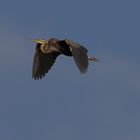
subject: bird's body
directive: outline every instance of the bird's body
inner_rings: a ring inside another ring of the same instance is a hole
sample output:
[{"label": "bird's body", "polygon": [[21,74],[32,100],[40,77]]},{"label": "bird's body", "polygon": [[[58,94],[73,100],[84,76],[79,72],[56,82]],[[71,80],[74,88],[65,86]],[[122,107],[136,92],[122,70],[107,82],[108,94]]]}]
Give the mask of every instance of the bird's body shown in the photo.
[{"label": "bird's body", "polygon": [[51,50],[52,47],[54,51],[54,48],[58,50],[58,52],[59,50],[61,54],[68,56],[72,56],[72,53],[69,46],[66,42],[65,40],[59,40],[55,38],[50,39],[48,42],[48,46],[49,46]]},{"label": "bird's body", "polygon": [[36,79],[40,79],[45,76],[45,75],[49,70],[54,63],[58,55],[59,56],[61,54],[68,56],[73,56],[74,59],[81,73],[85,73],[87,71],[88,65],[88,60],[96,61],[97,59],[94,57],[88,57],[87,54],[88,50],[86,48],[79,44],[73,41],[67,39],[63,40],[61,40],[54,38],[52,38],[48,40],[36,39],[37,40],[32,40],[37,43],[36,48],[36,52],[34,57],[33,66],[32,76],[36,81]]}]

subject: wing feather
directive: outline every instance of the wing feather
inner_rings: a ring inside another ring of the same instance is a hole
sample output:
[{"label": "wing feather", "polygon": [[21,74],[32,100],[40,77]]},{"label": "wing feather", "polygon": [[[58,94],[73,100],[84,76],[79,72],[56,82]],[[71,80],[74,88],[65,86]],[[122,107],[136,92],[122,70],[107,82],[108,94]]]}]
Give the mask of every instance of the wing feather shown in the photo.
[{"label": "wing feather", "polygon": [[70,49],[71,51],[76,64],[79,69],[81,73],[85,73],[87,71],[88,65],[88,58],[87,54],[88,50],[86,48],[79,44],[71,40],[65,39],[66,43],[70,46]]},{"label": "wing feather", "polygon": [[59,54],[59,53],[54,52],[48,53],[43,53],[40,49],[36,49],[35,55],[34,56],[33,65],[32,74],[32,78],[36,80],[36,79],[38,80],[43,78],[41,77],[44,77],[47,72],[48,74],[48,72],[51,68],[55,62],[56,59]]}]

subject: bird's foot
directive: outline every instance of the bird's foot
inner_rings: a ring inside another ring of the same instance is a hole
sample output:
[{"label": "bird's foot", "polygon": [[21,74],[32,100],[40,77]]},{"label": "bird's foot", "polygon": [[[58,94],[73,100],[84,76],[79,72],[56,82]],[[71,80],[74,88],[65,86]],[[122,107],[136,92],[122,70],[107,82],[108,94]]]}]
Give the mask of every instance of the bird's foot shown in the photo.
[{"label": "bird's foot", "polygon": [[87,58],[91,61],[98,62],[100,60],[96,59],[96,57],[87,56],[89,57]]}]

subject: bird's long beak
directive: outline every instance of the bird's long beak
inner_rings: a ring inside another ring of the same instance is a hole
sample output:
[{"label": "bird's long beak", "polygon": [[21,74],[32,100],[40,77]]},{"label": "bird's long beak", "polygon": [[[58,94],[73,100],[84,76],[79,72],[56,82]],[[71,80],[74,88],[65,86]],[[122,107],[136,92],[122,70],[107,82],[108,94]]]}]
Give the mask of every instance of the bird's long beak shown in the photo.
[{"label": "bird's long beak", "polygon": [[49,41],[42,39],[32,39],[32,42],[39,43],[47,43]]},{"label": "bird's long beak", "polygon": [[38,43],[40,41],[37,39],[31,39],[32,42]]}]

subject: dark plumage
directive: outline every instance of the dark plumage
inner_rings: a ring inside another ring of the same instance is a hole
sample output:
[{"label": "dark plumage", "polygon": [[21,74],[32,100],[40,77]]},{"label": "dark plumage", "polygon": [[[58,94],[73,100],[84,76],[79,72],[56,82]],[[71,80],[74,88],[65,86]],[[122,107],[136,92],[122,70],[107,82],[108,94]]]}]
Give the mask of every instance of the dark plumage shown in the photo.
[{"label": "dark plumage", "polygon": [[68,56],[73,56],[74,59],[76,64],[79,69],[81,73],[85,73],[87,71],[88,65],[88,60],[96,61],[98,60],[94,57],[88,57],[87,54],[88,50],[86,48],[79,44],[73,41],[67,39],[63,40],[59,40],[55,38],[52,38],[48,40],[37,39],[32,41],[37,42],[35,55],[34,57],[33,64],[32,75],[33,79],[40,79],[45,76],[45,75],[51,68],[55,61],[58,55],[59,56],[61,54]]}]

